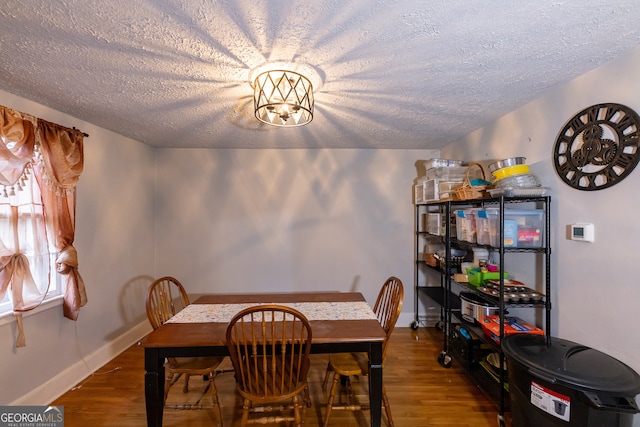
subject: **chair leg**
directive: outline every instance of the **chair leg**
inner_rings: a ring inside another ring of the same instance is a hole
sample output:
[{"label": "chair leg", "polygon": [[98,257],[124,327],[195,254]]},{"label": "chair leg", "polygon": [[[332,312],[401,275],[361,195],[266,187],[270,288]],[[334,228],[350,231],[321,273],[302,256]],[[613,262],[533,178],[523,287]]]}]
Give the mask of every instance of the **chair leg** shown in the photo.
[{"label": "chair leg", "polygon": [[304,402],[306,406],[306,407],[310,408],[312,406],[312,402],[310,396],[309,386],[307,385],[304,390]]},{"label": "chair leg", "polygon": [[194,405],[188,405],[191,406],[196,406],[200,405],[201,400],[205,397],[206,393],[208,392],[212,385],[215,387],[215,384],[212,382],[214,381],[209,380],[204,386],[200,396]]},{"label": "chair leg", "polygon": [[311,399],[310,401],[308,386],[305,390],[305,393],[303,401],[301,405],[301,425],[304,425],[305,423],[307,407],[311,407]]},{"label": "chair leg", "polygon": [[166,404],[167,399],[169,391],[169,390],[174,382],[174,373],[169,373],[171,374],[167,374],[165,378],[164,395],[163,405]]},{"label": "chair leg", "polygon": [[394,423],[392,418],[390,406],[385,388],[383,384],[382,391],[382,393],[383,403],[387,417],[389,427],[394,427]]},{"label": "chair leg", "polygon": [[353,406],[355,401],[355,397],[353,391],[352,385],[350,377],[342,377],[340,381],[344,380],[344,385],[345,383],[347,401],[349,406]]},{"label": "chair leg", "polygon": [[185,379],[183,389],[183,393],[188,393],[189,387],[189,383],[190,375],[188,374],[184,374]]},{"label": "chair leg", "polygon": [[301,404],[300,397],[297,395],[293,397],[293,403],[294,421],[294,425],[297,427],[301,427],[302,425],[302,421],[301,410],[304,405]]},{"label": "chair leg", "polygon": [[324,420],[323,427],[327,427],[329,423],[329,420],[331,413],[336,392],[338,387],[338,383],[340,379],[340,375],[336,372],[335,372],[327,402],[325,416]]},{"label": "chair leg", "polygon": [[217,388],[215,384],[215,373],[208,373],[209,382],[211,387],[211,397],[213,406],[216,413],[218,417],[220,427],[223,427],[223,422],[221,410],[218,397]]},{"label": "chair leg", "polygon": [[248,422],[249,413],[251,405],[251,403],[249,399],[245,398],[243,402],[243,411],[241,421],[241,427],[246,427]]},{"label": "chair leg", "polygon": [[322,386],[322,390],[326,390],[327,383],[330,376],[331,372],[333,372],[333,367],[332,369],[331,364],[330,361],[327,365],[325,376]]}]

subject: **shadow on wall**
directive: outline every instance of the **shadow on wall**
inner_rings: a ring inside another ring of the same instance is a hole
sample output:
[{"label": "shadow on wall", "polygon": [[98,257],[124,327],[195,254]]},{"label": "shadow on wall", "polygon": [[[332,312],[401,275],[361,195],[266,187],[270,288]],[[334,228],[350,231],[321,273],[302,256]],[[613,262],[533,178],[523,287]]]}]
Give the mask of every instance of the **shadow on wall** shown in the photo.
[{"label": "shadow on wall", "polygon": [[150,284],[155,280],[152,276],[147,275],[144,275],[133,278],[124,284],[119,295],[119,314],[124,324],[123,327],[110,333],[108,338],[112,339],[120,336],[132,327],[147,319],[146,312],[146,298]]},{"label": "shadow on wall", "polygon": [[360,275],[356,275],[354,278],[354,279],[351,286],[350,292],[357,292],[358,287],[360,280]]}]

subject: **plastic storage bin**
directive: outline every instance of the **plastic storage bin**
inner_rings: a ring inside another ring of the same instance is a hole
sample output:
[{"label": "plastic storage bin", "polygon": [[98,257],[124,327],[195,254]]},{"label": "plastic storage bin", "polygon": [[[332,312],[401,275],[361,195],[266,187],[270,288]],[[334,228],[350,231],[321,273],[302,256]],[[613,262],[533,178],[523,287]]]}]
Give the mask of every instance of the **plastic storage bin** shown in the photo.
[{"label": "plastic storage bin", "polygon": [[544,221],[543,223],[544,212],[542,209],[528,210],[507,210],[504,211],[505,227],[505,242],[507,239],[507,223],[511,224],[511,228],[515,223],[515,234],[509,236],[513,238],[513,246],[520,248],[539,248],[542,246]]},{"label": "plastic storage bin", "polygon": [[[504,214],[504,247],[532,248],[541,248],[544,236],[544,211],[540,209],[532,210],[515,210],[505,209]],[[478,244],[489,245],[495,247],[499,246],[499,210],[491,207],[490,209],[478,210],[476,221],[476,236]]]},{"label": "plastic storage bin", "polygon": [[423,204],[427,202],[425,192],[425,183],[426,179],[423,177],[424,178],[419,178],[414,186],[414,203],[417,204]]},{"label": "plastic storage bin", "polygon": [[422,204],[437,200],[450,198],[453,192],[463,184],[463,181],[444,181],[437,179],[420,179],[417,184],[414,185],[414,199],[416,204]]},{"label": "plastic storage bin", "polygon": [[469,369],[473,366],[478,365],[481,360],[493,351],[489,345],[480,340],[478,336],[470,330],[461,325],[456,325],[452,331],[451,350],[460,360],[466,369]]},{"label": "plastic storage bin", "polygon": [[443,167],[451,167],[460,166],[464,163],[462,160],[458,160],[444,159],[433,158],[423,162],[423,165],[426,170],[434,168]]},{"label": "plastic storage bin", "polygon": [[430,234],[439,235],[444,235],[444,222],[442,219],[442,214],[438,213],[428,213],[427,222],[427,230]]},{"label": "plastic storage bin", "polygon": [[441,181],[443,182],[438,182],[437,186],[438,190],[438,199],[448,199],[453,198],[455,194],[455,190],[459,188],[463,185],[463,181]]},{"label": "plastic storage bin", "polygon": [[[466,273],[467,273],[468,283],[474,286],[478,287],[484,285],[487,281],[492,280],[499,280],[500,278],[501,272],[495,272],[483,271],[478,268],[473,267],[471,268],[467,268]],[[502,276],[506,279],[508,272],[502,272]]]},{"label": "plastic storage bin", "polygon": [[448,167],[441,167],[431,168],[426,170],[426,179],[437,179],[441,181],[456,181],[463,182],[466,176],[467,168],[466,166],[452,166]]},{"label": "plastic storage bin", "polygon": [[473,243],[476,243],[477,238],[476,235],[476,209],[466,209],[462,210],[455,210],[456,222],[456,233],[457,239]]},{"label": "plastic storage bin", "polygon": [[507,358],[511,408],[513,426],[524,427],[569,427],[631,427],[633,423],[633,415],[640,412],[634,397],[640,392],[640,376],[629,367],[616,359],[597,350],[563,339],[551,337],[549,347],[544,336],[520,335],[514,335],[503,338],[502,349]]},{"label": "plastic storage bin", "polygon": [[483,245],[498,246],[498,225],[499,213],[498,209],[492,209],[482,209],[477,211],[476,224],[476,229],[477,243]]},{"label": "plastic storage bin", "polygon": [[423,184],[424,187],[423,192],[423,197],[426,203],[427,202],[440,199],[439,197],[437,181],[432,179],[426,179]]}]

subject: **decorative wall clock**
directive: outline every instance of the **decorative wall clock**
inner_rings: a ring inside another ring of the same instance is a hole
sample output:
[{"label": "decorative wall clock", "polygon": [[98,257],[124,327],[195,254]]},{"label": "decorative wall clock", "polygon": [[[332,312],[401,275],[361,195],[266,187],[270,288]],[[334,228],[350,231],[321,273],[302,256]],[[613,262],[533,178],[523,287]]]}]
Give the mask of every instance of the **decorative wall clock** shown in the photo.
[{"label": "decorative wall clock", "polygon": [[640,116],[630,108],[620,104],[604,103],[591,106],[579,112],[568,121],[557,137],[553,153],[555,170],[562,180],[571,187],[586,191],[600,190],[615,185],[631,173],[640,160]]}]

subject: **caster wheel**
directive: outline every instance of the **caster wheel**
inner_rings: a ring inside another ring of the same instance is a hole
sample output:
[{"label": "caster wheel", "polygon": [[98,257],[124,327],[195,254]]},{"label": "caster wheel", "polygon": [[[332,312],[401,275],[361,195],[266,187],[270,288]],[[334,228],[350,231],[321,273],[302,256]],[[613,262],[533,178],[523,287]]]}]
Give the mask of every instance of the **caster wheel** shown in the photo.
[{"label": "caster wheel", "polygon": [[450,368],[452,365],[452,358],[446,352],[442,352],[438,357],[438,363],[445,368]]},{"label": "caster wheel", "polygon": [[506,425],[504,417],[500,415],[497,416],[498,420],[498,423],[499,427],[506,427]]},{"label": "caster wheel", "polygon": [[439,321],[435,324],[435,328],[440,331],[444,330],[443,329],[443,322],[441,321]]},{"label": "caster wheel", "polygon": [[420,324],[416,321],[412,322],[410,326],[413,331],[414,329],[414,331],[418,329],[419,325]]}]

